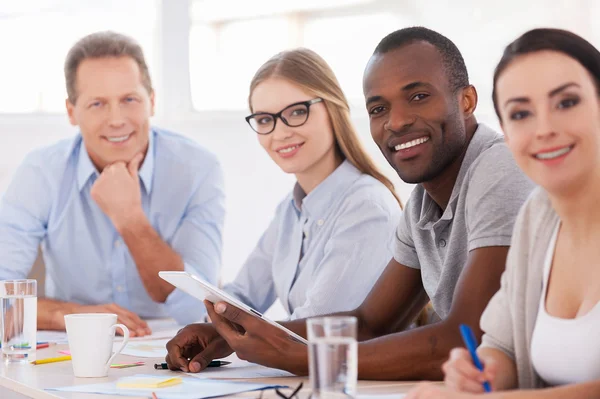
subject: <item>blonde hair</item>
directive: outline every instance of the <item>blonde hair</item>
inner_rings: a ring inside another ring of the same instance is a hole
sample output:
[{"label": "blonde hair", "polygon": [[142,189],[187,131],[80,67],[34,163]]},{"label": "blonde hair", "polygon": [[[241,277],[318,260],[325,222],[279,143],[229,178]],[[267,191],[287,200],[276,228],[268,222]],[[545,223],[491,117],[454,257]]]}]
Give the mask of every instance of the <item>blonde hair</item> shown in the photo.
[{"label": "blonde hair", "polygon": [[311,94],[322,99],[328,112],[337,146],[342,156],[360,171],[373,177],[386,186],[394,196],[402,209],[402,203],[395,191],[393,183],[381,172],[380,172],[364,149],[359,139],[355,128],[351,121],[348,102],[332,70],[322,57],[311,50],[304,48],[299,48],[278,53],[261,66],[254,76],[250,85],[249,106],[252,110],[250,98],[255,88],[262,82],[273,77],[282,78],[291,82]]}]

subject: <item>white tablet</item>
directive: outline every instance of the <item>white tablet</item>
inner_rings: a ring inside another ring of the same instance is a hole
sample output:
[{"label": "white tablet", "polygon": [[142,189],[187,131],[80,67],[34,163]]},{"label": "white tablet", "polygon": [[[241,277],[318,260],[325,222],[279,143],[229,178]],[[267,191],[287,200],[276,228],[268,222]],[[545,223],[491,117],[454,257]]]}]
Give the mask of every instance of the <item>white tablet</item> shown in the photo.
[{"label": "white tablet", "polygon": [[166,281],[190,295],[202,300],[207,300],[213,303],[222,301],[228,303],[253,316],[261,319],[285,332],[294,340],[307,345],[308,341],[294,332],[275,322],[265,317],[259,312],[253,309],[227,293],[198,277],[187,272],[171,271],[159,271],[159,276]]}]

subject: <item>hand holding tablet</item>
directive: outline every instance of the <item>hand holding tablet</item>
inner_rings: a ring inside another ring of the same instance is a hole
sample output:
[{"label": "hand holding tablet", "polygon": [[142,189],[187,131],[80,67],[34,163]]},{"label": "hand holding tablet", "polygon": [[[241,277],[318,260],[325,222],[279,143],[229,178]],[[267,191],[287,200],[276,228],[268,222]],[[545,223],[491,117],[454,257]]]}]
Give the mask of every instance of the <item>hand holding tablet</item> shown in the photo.
[{"label": "hand holding tablet", "polygon": [[187,272],[161,271],[158,276],[185,292],[201,300],[208,300],[214,304],[218,302],[225,302],[252,316],[260,319],[283,331],[290,336],[290,338],[305,345],[308,344],[307,340],[292,331],[273,321],[265,317],[259,312],[253,309],[227,293],[198,277]]}]

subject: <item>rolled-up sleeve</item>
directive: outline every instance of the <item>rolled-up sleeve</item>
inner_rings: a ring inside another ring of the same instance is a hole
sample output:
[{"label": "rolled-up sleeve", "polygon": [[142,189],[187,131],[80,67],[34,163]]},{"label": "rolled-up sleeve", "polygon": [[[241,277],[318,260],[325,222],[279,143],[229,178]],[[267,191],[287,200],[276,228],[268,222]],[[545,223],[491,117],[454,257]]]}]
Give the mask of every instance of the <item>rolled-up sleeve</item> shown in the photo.
[{"label": "rolled-up sleeve", "polygon": [[17,170],[7,190],[0,201],[0,280],[26,278],[35,260],[39,245],[46,233],[46,228],[51,206],[52,191],[42,172],[41,168],[28,158]]},{"label": "rolled-up sleeve", "polygon": [[[499,290],[491,299],[483,313],[480,322],[481,329],[484,333],[481,347],[485,347],[494,348],[500,350],[513,359],[515,358],[514,331],[514,315],[513,313],[515,304],[509,303],[514,296],[514,281],[516,269],[528,267],[526,260],[524,264],[521,255],[525,250],[526,252],[528,243],[524,242],[527,238],[527,234],[523,234],[522,229],[524,231],[527,204],[520,211],[517,217],[513,228],[512,241],[507,257],[506,264],[506,268],[501,277],[501,286]],[[518,306],[525,306],[523,303]]]},{"label": "rolled-up sleeve", "polygon": [[511,272],[507,269],[503,274],[501,280],[501,288],[492,298],[488,304],[481,318],[480,325],[485,334],[484,334],[481,347],[488,347],[500,350],[513,359],[515,358],[515,353],[513,337],[513,319],[509,302],[508,290],[510,289],[509,276]]},{"label": "rolled-up sleeve", "polygon": [[[171,242],[172,247],[182,258],[185,264],[185,270],[200,277],[213,284],[217,284],[221,265],[222,235],[225,213],[225,199],[223,173],[220,165],[215,162],[198,185],[191,199],[181,222]],[[165,304],[168,314],[181,324],[188,324],[201,320],[207,312],[201,301],[179,290],[175,289],[168,297]]]}]

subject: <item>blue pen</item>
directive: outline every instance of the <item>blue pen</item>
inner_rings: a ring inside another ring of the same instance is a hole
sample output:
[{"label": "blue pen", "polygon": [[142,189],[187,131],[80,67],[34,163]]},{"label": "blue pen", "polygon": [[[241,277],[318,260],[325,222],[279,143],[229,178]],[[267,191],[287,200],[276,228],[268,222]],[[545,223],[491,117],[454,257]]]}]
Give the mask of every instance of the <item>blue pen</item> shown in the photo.
[{"label": "blue pen", "polygon": [[[483,367],[477,355],[476,351],[477,345],[476,340],[474,334],[468,325],[460,324],[460,331],[464,342],[472,358],[474,365],[481,371],[483,371]],[[485,392],[491,392],[491,388],[488,381],[484,381],[483,385]]]}]

